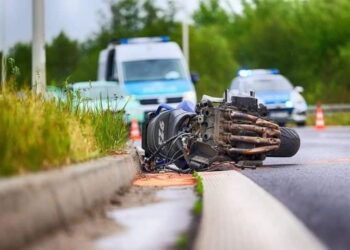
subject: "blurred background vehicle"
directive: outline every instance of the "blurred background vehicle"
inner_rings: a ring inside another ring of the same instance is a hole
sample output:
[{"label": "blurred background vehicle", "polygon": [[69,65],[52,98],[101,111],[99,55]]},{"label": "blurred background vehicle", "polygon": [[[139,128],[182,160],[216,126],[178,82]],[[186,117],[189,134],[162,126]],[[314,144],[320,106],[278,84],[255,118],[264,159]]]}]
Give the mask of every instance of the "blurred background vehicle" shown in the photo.
[{"label": "blurred background vehicle", "polygon": [[141,38],[123,39],[118,43],[111,42],[106,49],[100,52],[98,71],[98,80],[111,81],[117,81],[120,87],[127,93],[133,96],[140,101],[142,111],[145,113],[156,110],[159,104],[165,103],[175,107],[184,100],[187,100],[196,103],[196,93],[193,83],[198,82],[198,75],[190,75],[187,63],[181,50],[177,43],[169,41],[169,37],[139,37]]},{"label": "blurred background vehicle", "polygon": [[110,81],[97,81],[93,82],[80,82],[69,85],[65,91],[55,87],[48,88],[48,96],[61,100],[66,101],[68,92],[72,90],[74,105],[78,105],[79,108],[94,111],[101,111],[110,110],[116,112],[124,110],[125,112],[125,121],[129,123],[133,120],[138,120],[138,122],[142,123],[144,119],[144,115],[140,107],[140,103],[133,97],[125,94],[116,82]]},{"label": "blurred background vehicle", "polygon": [[48,88],[47,89],[46,96],[48,99],[55,98],[57,100],[66,100],[66,96],[65,92],[62,88],[55,86],[50,85],[46,87]]},{"label": "blurred background vehicle", "polygon": [[294,87],[287,78],[280,74],[279,70],[275,69],[242,69],[238,71],[238,76],[233,79],[230,88],[241,93],[249,94],[250,91],[254,91],[260,103],[264,104],[267,107],[269,118],[277,122],[281,125],[283,125],[287,122],[294,122],[299,126],[304,126],[306,123],[306,117],[307,105],[301,93],[303,92],[303,88],[299,86]]}]

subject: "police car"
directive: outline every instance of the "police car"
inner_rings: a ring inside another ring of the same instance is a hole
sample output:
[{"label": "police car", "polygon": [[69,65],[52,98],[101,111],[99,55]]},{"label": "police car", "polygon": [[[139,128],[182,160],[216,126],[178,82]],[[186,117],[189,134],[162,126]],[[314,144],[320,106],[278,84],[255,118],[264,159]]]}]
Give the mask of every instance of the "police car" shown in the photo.
[{"label": "police car", "polygon": [[247,94],[251,91],[255,91],[255,94],[259,101],[266,106],[269,112],[269,117],[281,125],[283,125],[287,122],[294,122],[299,126],[304,126],[306,122],[306,118],[307,104],[301,94],[303,92],[303,88],[299,86],[294,87],[287,78],[280,74],[279,70],[275,69],[242,69],[238,71],[238,76],[234,78],[231,84],[231,89],[243,94]]}]

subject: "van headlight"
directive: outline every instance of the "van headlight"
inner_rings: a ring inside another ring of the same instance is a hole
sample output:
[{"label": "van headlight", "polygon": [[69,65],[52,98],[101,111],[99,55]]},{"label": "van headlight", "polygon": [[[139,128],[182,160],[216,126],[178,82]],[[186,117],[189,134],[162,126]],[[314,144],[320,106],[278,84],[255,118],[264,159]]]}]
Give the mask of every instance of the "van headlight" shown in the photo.
[{"label": "van headlight", "polygon": [[195,91],[187,91],[189,92],[185,92],[183,95],[183,101],[190,101],[194,103],[195,104],[197,103],[197,99]]},{"label": "van headlight", "polygon": [[293,105],[296,110],[298,110],[298,112],[305,111],[307,110],[307,106],[305,101],[303,97],[298,93],[297,92],[293,92],[291,97]]},{"label": "van headlight", "polygon": [[285,106],[288,108],[292,108],[293,106],[293,102],[290,100],[289,100],[285,102]]}]

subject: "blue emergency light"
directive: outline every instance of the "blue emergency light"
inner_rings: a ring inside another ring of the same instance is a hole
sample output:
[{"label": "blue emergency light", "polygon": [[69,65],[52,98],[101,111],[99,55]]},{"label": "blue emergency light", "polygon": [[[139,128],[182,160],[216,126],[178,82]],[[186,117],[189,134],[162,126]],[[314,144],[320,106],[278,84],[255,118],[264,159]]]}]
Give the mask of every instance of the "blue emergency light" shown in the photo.
[{"label": "blue emergency light", "polygon": [[280,73],[279,69],[275,69],[277,68],[273,69],[269,69],[269,71],[273,74],[280,74]]},{"label": "blue emergency light", "polygon": [[128,38],[120,39],[119,43],[122,44],[138,44],[147,43],[162,42],[166,42],[170,41],[169,37],[167,36],[160,36],[158,37],[146,37]]},{"label": "blue emergency light", "polygon": [[253,72],[251,71],[253,70],[244,69],[242,69],[238,71],[238,75],[242,77],[246,77],[251,76]]}]

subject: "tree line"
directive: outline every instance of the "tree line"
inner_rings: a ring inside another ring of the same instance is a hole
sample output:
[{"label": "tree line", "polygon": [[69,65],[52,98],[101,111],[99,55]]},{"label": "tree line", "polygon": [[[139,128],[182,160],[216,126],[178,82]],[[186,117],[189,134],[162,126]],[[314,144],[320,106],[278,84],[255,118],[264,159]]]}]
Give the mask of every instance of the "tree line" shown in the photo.
[{"label": "tree line", "polygon": [[[295,84],[305,87],[305,96],[310,103],[321,101],[330,103],[350,102],[350,35],[350,0],[242,0],[243,11],[237,14],[232,9],[221,7],[219,0],[201,0],[198,10],[193,13],[193,24],[190,28],[190,69],[199,73],[201,77],[200,83],[196,86],[198,94],[221,95],[223,90],[227,88],[240,67],[259,68],[277,68]],[[176,19],[176,13],[180,10],[175,1],[169,0],[164,8],[157,6],[154,0],[115,0],[109,2],[110,19],[106,19],[100,30],[84,42],[73,41],[63,31],[47,45],[47,75],[48,85],[64,86],[65,82],[96,80],[99,53],[113,39],[129,37],[167,35],[181,45],[181,25]],[[18,43],[10,49],[9,56],[14,58],[21,72],[17,81],[20,87],[31,84],[31,45],[27,43]]]}]

